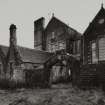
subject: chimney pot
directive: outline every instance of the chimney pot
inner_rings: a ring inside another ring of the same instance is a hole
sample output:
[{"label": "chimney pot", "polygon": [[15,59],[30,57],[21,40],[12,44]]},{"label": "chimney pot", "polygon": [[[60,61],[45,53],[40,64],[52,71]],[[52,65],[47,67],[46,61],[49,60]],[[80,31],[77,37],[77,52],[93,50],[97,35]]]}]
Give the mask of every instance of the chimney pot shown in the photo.
[{"label": "chimney pot", "polygon": [[16,29],[16,25],[12,24],[10,26],[10,31],[12,29]]}]

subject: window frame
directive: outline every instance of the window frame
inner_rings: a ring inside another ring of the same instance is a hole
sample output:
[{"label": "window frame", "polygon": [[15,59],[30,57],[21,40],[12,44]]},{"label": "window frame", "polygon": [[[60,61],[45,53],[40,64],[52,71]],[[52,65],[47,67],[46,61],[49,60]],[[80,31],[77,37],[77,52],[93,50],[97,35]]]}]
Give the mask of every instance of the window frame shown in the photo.
[{"label": "window frame", "polygon": [[97,39],[98,41],[97,40],[98,44],[97,42],[98,48],[98,62],[100,62],[105,61],[105,60],[100,60],[99,56],[100,58],[99,47],[99,39],[104,38],[105,38],[105,35],[100,35],[100,37],[99,35]]},{"label": "window frame", "polygon": [[[99,56],[98,51],[98,43],[97,38],[96,40],[92,40],[90,46],[91,44],[91,63],[93,64],[97,64],[99,60],[98,54]],[[95,54],[96,61],[93,61],[93,52],[94,50]],[[95,43],[95,48],[93,50],[92,47],[92,43]]]}]

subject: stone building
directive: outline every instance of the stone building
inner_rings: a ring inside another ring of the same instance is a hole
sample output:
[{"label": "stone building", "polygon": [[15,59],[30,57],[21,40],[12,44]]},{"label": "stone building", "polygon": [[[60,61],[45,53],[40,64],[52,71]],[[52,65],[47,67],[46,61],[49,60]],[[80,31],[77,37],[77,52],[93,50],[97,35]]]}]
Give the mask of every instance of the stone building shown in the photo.
[{"label": "stone building", "polygon": [[[1,46],[0,47],[0,83],[3,82],[4,78],[6,81],[10,81],[7,83],[11,83],[13,84],[9,86],[13,86],[12,85],[14,86],[18,84],[26,84],[27,82],[29,83],[33,82],[32,83],[31,85],[35,84],[35,83],[34,79],[36,75],[38,70],[42,70],[41,72],[43,72],[43,75],[40,75],[40,73],[38,74],[43,77],[43,80],[41,82],[43,81],[43,85],[45,81],[44,80],[45,78],[44,77],[46,73],[44,72],[46,72],[44,68],[44,63],[48,60],[51,55],[52,57],[52,54],[44,51],[41,51],[29,48],[18,46],[17,42],[16,33],[16,29],[17,29],[15,25],[13,23],[10,27],[10,39],[9,43],[10,41],[9,47]],[[30,75],[30,76],[27,75],[31,74]]]},{"label": "stone building", "polygon": [[83,44],[82,49],[83,47],[82,53],[83,65],[80,75],[80,81],[82,81],[81,83],[88,87],[91,86],[102,86],[100,87],[104,86],[105,89],[105,86],[105,57],[105,10],[103,6],[103,4],[101,8],[94,18],[85,31],[83,35],[82,46]]},{"label": "stone building", "polygon": [[[71,54],[76,57],[76,59],[80,60],[80,42],[81,34],[79,33],[74,29],[73,29],[55,17],[53,16],[45,29],[44,24],[44,19],[43,17],[34,22],[34,45],[35,49],[28,48],[19,46],[18,47],[16,35],[16,29],[17,31],[16,25],[12,24],[10,27],[10,32],[9,47],[4,46],[0,46],[0,84],[3,78],[4,79],[16,84],[20,83],[25,84],[28,80],[28,83],[35,83],[41,78],[43,82],[43,83],[47,81],[47,84],[49,81],[48,74],[53,71],[53,76],[57,75],[56,76],[56,78],[54,76],[54,80],[57,80],[55,79],[59,77],[63,78],[67,78],[68,73],[70,76],[70,71],[67,67],[67,62],[64,58],[63,60],[63,56],[69,54],[71,57]],[[48,63],[48,62],[53,61],[53,63],[52,64]],[[54,61],[53,54],[55,58]],[[56,60],[58,61],[56,62],[55,60]],[[43,80],[47,79],[46,80],[46,81]],[[58,58],[57,60],[56,57]],[[40,73],[37,72],[42,72]]]},{"label": "stone building", "polygon": [[[34,41],[34,45],[35,49],[45,50],[46,51],[55,53],[54,52],[64,49],[62,50],[64,50],[68,53],[72,54],[76,56],[78,57],[76,58],[80,58],[80,53],[81,53],[80,49],[81,43],[81,34],[77,31],[66,24],[54,16],[53,15],[47,26],[45,27],[44,28],[45,19],[43,17],[39,19],[34,22],[34,37],[35,37]],[[37,43],[40,43],[38,44],[37,45],[36,47],[36,42]]]},{"label": "stone building", "polygon": [[[57,57],[61,56],[60,57],[67,54],[69,55],[73,55],[76,60],[80,60],[81,46],[80,48],[81,44],[81,34],[77,31],[66,24],[54,16],[53,15],[51,19],[48,23],[46,27],[44,26],[45,20],[43,17],[39,19],[34,22],[34,31],[35,29],[34,35],[35,39],[34,41],[34,45],[35,49],[43,50],[49,52],[53,53],[56,55],[54,56]],[[62,77],[64,79],[62,80],[69,78],[67,77],[71,75],[71,70],[69,69],[68,68],[66,64],[68,63],[67,60],[63,60],[63,59],[61,60],[65,63],[64,64],[61,62],[56,62],[56,58],[55,57],[55,62],[52,66],[51,69],[53,76],[52,75],[53,81],[57,81],[61,80]],[[50,60],[51,62],[54,58],[50,58],[49,62]],[[37,44],[39,46],[36,46],[36,42],[40,44],[39,45]]]},{"label": "stone building", "polygon": [[104,46],[105,42],[105,28],[104,30],[105,24],[105,9],[103,7],[103,5],[95,17],[89,25],[87,29],[85,30],[83,38],[83,46],[84,44],[83,49],[84,49],[83,52],[83,64],[96,64],[101,63],[105,61],[105,44]]},{"label": "stone building", "polygon": [[57,18],[53,16],[51,20],[49,22],[46,28],[45,29],[46,45],[46,51],[53,52],[54,52],[64,49],[67,53],[74,54],[79,56],[80,52],[80,42],[81,34],[74,29],[67,25],[63,22]]}]

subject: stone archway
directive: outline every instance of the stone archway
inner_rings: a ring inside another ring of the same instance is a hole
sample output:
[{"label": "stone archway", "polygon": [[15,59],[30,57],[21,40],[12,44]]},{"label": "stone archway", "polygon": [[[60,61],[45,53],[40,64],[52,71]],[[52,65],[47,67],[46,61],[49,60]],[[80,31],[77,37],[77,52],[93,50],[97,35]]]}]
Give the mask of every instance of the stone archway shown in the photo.
[{"label": "stone archway", "polygon": [[[47,81],[48,82],[51,84],[51,78],[50,80],[51,76],[52,67],[56,66],[57,67],[61,66],[60,67],[60,72],[63,72],[61,73],[65,72],[64,78],[67,79],[69,76],[73,85],[77,84],[77,81],[79,78],[80,63],[74,56],[70,55],[69,55],[66,53],[63,54],[56,54],[48,60],[45,64],[46,73]],[[65,71],[64,69],[63,66],[64,67],[66,67]],[[59,77],[60,75],[61,74],[56,75]]]},{"label": "stone archway", "polygon": [[78,60],[77,59],[75,56],[67,54],[65,54],[64,57],[67,62],[68,71],[70,68],[71,74],[71,81],[73,85],[77,85],[79,80],[80,68],[80,61]]}]

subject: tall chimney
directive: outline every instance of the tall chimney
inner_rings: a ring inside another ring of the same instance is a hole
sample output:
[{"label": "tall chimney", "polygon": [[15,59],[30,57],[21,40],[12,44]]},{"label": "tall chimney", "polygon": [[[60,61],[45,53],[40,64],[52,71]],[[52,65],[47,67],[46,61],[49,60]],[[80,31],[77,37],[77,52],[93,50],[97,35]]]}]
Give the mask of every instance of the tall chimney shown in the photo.
[{"label": "tall chimney", "polygon": [[44,28],[44,24],[45,20],[44,17],[39,18],[38,20],[34,21],[34,48],[38,50],[42,50],[43,48],[43,38]]},{"label": "tall chimney", "polygon": [[17,44],[16,31],[17,27],[16,29],[16,25],[12,24],[11,23],[9,30],[10,28],[10,46],[16,46]]}]

